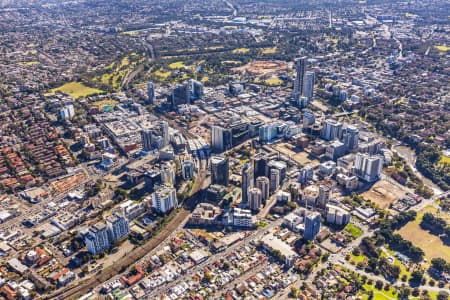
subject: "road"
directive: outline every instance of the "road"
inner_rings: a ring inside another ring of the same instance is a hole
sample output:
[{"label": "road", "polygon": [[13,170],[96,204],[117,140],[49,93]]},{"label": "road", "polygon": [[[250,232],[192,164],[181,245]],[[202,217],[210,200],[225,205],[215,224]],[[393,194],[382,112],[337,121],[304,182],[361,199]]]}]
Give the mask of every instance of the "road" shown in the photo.
[{"label": "road", "polygon": [[[100,274],[89,278],[81,282],[76,285],[61,291],[49,295],[44,299],[68,299],[80,297],[96,287],[100,286],[104,283],[127,270],[129,266],[131,266],[146,256],[170,237],[180,228],[180,225],[185,224],[189,217],[190,213],[189,209],[181,208],[181,211],[177,213],[175,217],[168,223],[164,229],[159,232],[156,236],[151,238],[146,244],[135,249],[113,265],[102,270]],[[195,184],[193,196],[186,202],[186,207],[190,208],[190,202],[196,203],[200,194],[200,189],[202,188],[205,177],[198,179],[199,182]]]},{"label": "road", "polygon": [[273,229],[281,225],[282,219],[273,222],[263,228],[259,228],[240,241],[228,247],[226,250],[208,258],[208,259],[201,263],[193,267],[180,277],[168,284],[155,289],[151,291],[145,295],[145,299],[154,299],[155,295],[160,295],[165,293],[171,288],[182,282],[186,278],[193,275],[198,271],[203,269],[214,262],[226,257],[236,249],[241,246],[256,240],[260,240],[266,231]]}]

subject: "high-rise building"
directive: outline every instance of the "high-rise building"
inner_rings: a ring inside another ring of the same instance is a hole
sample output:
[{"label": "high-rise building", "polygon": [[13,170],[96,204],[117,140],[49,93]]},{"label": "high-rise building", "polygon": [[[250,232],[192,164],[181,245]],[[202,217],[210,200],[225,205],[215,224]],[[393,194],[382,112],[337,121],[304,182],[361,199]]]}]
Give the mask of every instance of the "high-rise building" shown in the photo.
[{"label": "high-rise building", "polygon": [[125,216],[119,213],[116,212],[106,218],[106,222],[109,233],[110,240],[113,241],[117,240],[124,237],[128,235],[130,231],[129,228],[129,223]]},{"label": "high-rise building", "polygon": [[219,126],[212,126],[211,129],[211,146],[215,151],[219,153],[222,152],[227,149],[226,139],[225,134],[225,129]]},{"label": "high-rise building", "polygon": [[347,126],[343,131],[343,142],[345,146],[348,151],[352,151],[358,148],[359,136],[359,130],[354,126]]},{"label": "high-rise building", "polygon": [[328,224],[334,224],[339,226],[343,226],[349,223],[350,221],[350,213],[339,207],[332,205],[327,204],[329,205],[326,205],[326,220]]},{"label": "high-rise building", "polygon": [[336,140],[331,143],[331,144],[327,146],[325,156],[334,161],[341,157],[345,155],[346,151],[346,149],[345,144],[338,140]]},{"label": "high-rise building", "polygon": [[304,130],[310,126],[314,125],[315,121],[315,117],[313,112],[310,110],[305,110],[304,112],[303,110],[303,114],[302,121]]},{"label": "high-rise building", "polygon": [[172,187],[163,186],[158,189],[151,195],[152,203],[153,208],[162,213],[165,213],[174,208],[178,207],[178,203],[176,193],[176,189]]},{"label": "high-rise building", "polygon": [[85,242],[88,250],[91,254],[95,255],[104,251],[110,247],[110,241],[108,233],[108,228],[104,222],[99,222],[89,228],[89,232],[85,237]]},{"label": "high-rise building", "polygon": [[164,145],[165,146],[169,144],[169,126],[167,121],[159,121],[158,124],[158,128],[159,126],[160,133],[162,137]]},{"label": "high-rise building", "polygon": [[274,123],[269,123],[271,124],[266,124],[260,127],[259,130],[259,138],[260,142],[270,142],[278,136],[278,124]]},{"label": "high-rise building", "polygon": [[309,98],[305,96],[302,96],[298,98],[297,103],[297,107],[299,108],[303,108],[307,107],[309,102]]},{"label": "high-rise building", "polygon": [[314,239],[317,234],[319,233],[321,225],[321,217],[320,213],[316,212],[312,212],[308,214],[307,214],[305,218],[305,222],[304,237],[305,239],[310,240]]},{"label": "high-rise building", "polygon": [[248,192],[248,208],[253,211],[259,211],[262,201],[262,193],[260,189],[256,188],[251,188]]},{"label": "high-rise building", "polygon": [[304,83],[306,68],[307,58],[305,57],[299,57],[301,58],[296,58],[294,62],[295,63],[295,67],[296,77],[294,83],[294,99],[297,101],[299,97],[303,95]]},{"label": "high-rise building", "polygon": [[187,83],[189,84],[190,96],[190,101],[193,101],[202,97],[203,97],[204,92],[203,89],[203,84],[199,81],[197,81],[192,79]]},{"label": "high-rise building", "polygon": [[187,160],[183,160],[182,165],[182,175],[184,180],[188,180],[194,178],[195,166],[192,160],[188,159]]},{"label": "high-rise building", "polygon": [[253,168],[250,163],[246,163],[243,167],[242,172],[242,183],[241,187],[242,193],[242,203],[248,203],[248,192],[254,185],[254,172]]},{"label": "high-rise building", "polygon": [[192,79],[188,81],[181,84],[176,85],[172,90],[169,98],[168,98],[173,108],[182,104],[189,104],[193,101],[202,97],[203,95],[203,84],[200,82]]},{"label": "high-rise building", "polygon": [[304,96],[310,101],[314,96],[314,89],[315,73],[311,71],[307,71],[305,74],[305,78],[303,92],[303,96]]},{"label": "high-rise building", "polygon": [[261,190],[262,202],[264,203],[268,200],[270,191],[270,179],[264,176],[259,176],[261,177],[257,177],[256,182],[256,187]]},{"label": "high-rise building", "polygon": [[174,108],[178,106],[179,105],[186,104],[190,104],[190,96],[191,98],[190,86],[187,82],[182,84],[178,84],[174,87],[172,88],[169,100],[171,104]]},{"label": "high-rise building", "polygon": [[74,107],[73,104],[69,104],[60,110],[60,118],[63,120],[70,119],[74,117],[75,115]]},{"label": "high-rise building", "polygon": [[330,141],[335,139],[340,138],[341,133],[342,129],[342,123],[332,119],[326,119],[323,124],[323,128],[321,133],[321,137],[326,140]]},{"label": "high-rise building", "polygon": [[152,149],[152,136],[153,134],[151,130],[149,129],[143,129],[141,132],[141,137],[142,149],[145,151],[151,151]]},{"label": "high-rise building", "polygon": [[358,177],[368,182],[373,182],[377,181],[380,177],[384,161],[383,157],[379,155],[371,156],[368,154],[357,153],[355,159],[355,168],[354,166],[355,173]]},{"label": "high-rise building", "polygon": [[325,208],[329,200],[331,191],[329,187],[325,185],[321,185],[320,187],[319,185],[319,192],[318,201],[317,205],[322,208]]},{"label": "high-rise building", "polygon": [[302,184],[304,184],[313,179],[314,171],[314,167],[311,165],[307,165],[300,170],[298,178],[298,182]]},{"label": "high-rise building", "polygon": [[161,183],[167,186],[174,186],[175,184],[175,171],[173,167],[172,169],[172,166],[168,164],[163,164],[161,167],[160,173],[161,173]]},{"label": "high-rise building", "polygon": [[147,101],[149,104],[153,104],[154,103],[155,95],[155,88],[153,83],[152,82],[148,82],[147,85]]},{"label": "high-rise building", "polygon": [[262,176],[266,176],[266,169],[268,161],[266,154],[267,153],[261,152],[257,152],[259,153],[255,154],[253,159],[254,165],[255,178]]},{"label": "high-rise building", "polygon": [[228,186],[229,178],[229,167],[228,160],[226,157],[216,156],[212,156],[210,160],[211,170],[211,184],[216,184],[226,186]]},{"label": "high-rise building", "polygon": [[272,192],[276,192],[278,189],[280,185],[280,170],[275,168],[272,168],[270,171],[270,191]]}]

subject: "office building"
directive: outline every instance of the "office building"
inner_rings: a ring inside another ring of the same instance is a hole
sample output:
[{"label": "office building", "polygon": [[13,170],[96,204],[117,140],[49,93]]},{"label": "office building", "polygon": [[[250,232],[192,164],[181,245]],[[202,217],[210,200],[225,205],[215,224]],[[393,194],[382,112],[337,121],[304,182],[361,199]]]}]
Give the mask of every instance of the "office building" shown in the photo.
[{"label": "office building", "polygon": [[192,160],[183,160],[182,165],[182,175],[184,180],[189,180],[193,178],[194,176],[195,170],[195,166]]},{"label": "office building", "polygon": [[359,154],[356,154],[354,171],[357,176],[362,179],[368,182],[373,182],[377,181],[380,177],[384,161],[382,156],[379,155],[371,156],[368,154],[357,153]]},{"label": "office building", "polygon": [[255,224],[255,219],[252,215],[250,210],[235,208],[234,208],[231,215],[232,219],[232,222],[233,226],[240,227],[253,227]]},{"label": "office building", "polygon": [[147,101],[149,104],[153,104],[155,99],[155,88],[153,83],[152,82],[148,82],[147,85]]},{"label": "office building", "polygon": [[296,58],[294,62],[295,66],[295,69],[296,77],[294,81],[294,97],[295,101],[297,101],[299,97],[303,95],[304,84],[306,69],[307,58],[305,57],[299,57],[301,58]]},{"label": "office building", "polygon": [[254,172],[253,168],[250,163],[246,163],[243,167],[242,172],[242,182],[241,186],[242,194],[242,203],[246,204],[247,203],[248,203],[248,191],[254,187]]},{"label": "office building", "polygon": [[173,108],[175,108],[179,105],[186,104],[190,104],[190,98],[191,94],[190,90],[190,86],[187,82],[182,84],[178,84],[174,87],[172,88],[171,93],[169,97],[169,100]]},{"label": "office building", "polygon": [[305,74],[304,86],[303,91],[303,96],[307,98],[310,102],[313,99],[314,95],[314,89],[315,73],[311,71],[307,71]]},{"label": "office building", "polygon": [[161,213],[165,213],[169,211],[174,208],[178,208],[178,204],[175,187],[174,189],[173,187],[162,186],[154,192],[151,196],[152,203],[152,207],[156,209],[157,211]]},{"label": "office building", "polygon": [[335,120],[332,119],[328,119],[323,122],[323,126],[321,134],[321,137],[326,140],[331,141],[340,138],[342,129],[342,124],[339,122]]},{"label": "office building", "polygon": [[232,147],[231,130],[218,126],[212,126],[211,129],[211,146],[215,152],[220,153],[231,148]]},{"label": "office building", "polygon": [[303,128],[306,129],[311,126],[314,125],[315,121],[315,117],[313,112],[310,110],[307,110],[303,111],[302,121],[303,125]]},{"label": "office building", "polygon": [[262,203],[262,193],[260,189],[256,188],[251,188],[248,192],[248,204],[247,206],[250,210],[255,211],[259,211],[260,208]]},{"label": "office building", "polygon": [[190,94],[190,100],[191,102],[198,99],[202,98],[204,94],[203,85],[200,81],[197,81],[192,79],[188,81]]},{"label": "office building", "polygon": [[304,238],[307,240],[311,240],[315,238],[315,236],[319,233],[321,225],[321,217],[320,213],[316,212],[311,212],[305,216],[305,221]]},{"label": "office building", "polygon": [[359,136],[358,134],[359,132],[357,128],[353,126],[347,126],[343,131],[343,142],[347,150],[348,151],[352,151],[357,149],[358,148]]},{"label": "office building", "polygon": [[299,183],[304,184],[313,179],[314,171],[314,166],[310,165],[308,165],[304,167],[299,171],[298,181]]},{"label": "office building", "polygon": [[153,140],[152,138],[153,134],[151,130],[149,129],[143,129],[141,132],[141,139],[142,149],[145,151],[151,151],[152,149],[152,144]]},{"label": "office building", "polygon": [[99,222],[89,228],[89,232],[85,237],[85,242],[88,250],[93,256],[104,251],[110,247],[110,242],[107,225],[103,222]]},{"label": "office building", "polygon": [[259,130],[259,141],[262,142],[266,142],[264,143],[270,142],[276,138],[277,138],[278,134],[278,124],[270,123],[271,124],[266,124],[260,127]]},{"label": "office building", "polygon": [[116,212],[106,218],[106,223],[109,233],[110,242],[111,241],[115,241],[124,237],[128,235],[130,231],[129,227],[129,223],[125,216],[122,214]]},{"label": "office building", "polygon": [[210,160],[211,172],[211,184],[216,184],[224,186],[228,186],[229,178],[229,167],[228,158],[219,156],[212,156]]},{"label": "office building", "polygon": [[261,177],[257,177],[256,182],[256,188],[257,188],[261,191],[262,201],[264,203],[269,199],[270,187],[270,179],[264,176],[259,176]]},{"label": "office building", "polygon": [[336,140],[331,143],[331,144],[327,146],[325,154],[325,156],[332,160],[336,161],[339,158],[345,155],[346,151],[346,147],[344,143],[338,140]]},{"label": "office building", "polygon": [[263,176],[266,176],[267,178],[266,171],[268,160],[265,152],[258,152],[258,153],[254,155],[253,161],[254,165],[255,178]]},{"label": "office building", "polygon": [[280,185],[280,170],[275,168],[274,168],[270,170],[270,190],[272,193],[277,191]]},{"label": "office building", "polygon": [[306,96],[302,96],[298,98],[296,103],[298,108],[306,108],[308,106],[309,100]]},{"label": "office building", "polygon": [[231,138],[231,147],[234,147],[239,145],[243,143],[249,139],[250,138],[249,125],[247,122],[243,122],[239,121],[239,122],[232,123],[230,126]]},{"label": "office building", "polygon": [[341,208],[337,206],[327,204],[326,209],[326,223],[331,224],[339,226],[343,226],[347,225],[350,221],[350,213]]}]

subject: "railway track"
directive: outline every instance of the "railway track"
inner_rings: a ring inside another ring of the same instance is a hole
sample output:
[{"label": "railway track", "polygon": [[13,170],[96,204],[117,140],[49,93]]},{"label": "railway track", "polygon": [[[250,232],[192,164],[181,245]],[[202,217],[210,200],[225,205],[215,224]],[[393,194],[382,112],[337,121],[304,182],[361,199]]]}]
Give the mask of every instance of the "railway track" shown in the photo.
[{"label": "railway track", "polygon": [[105,269],[101,273],[65,290],[49,295],[44,299],[75,299],[87,293],[96,286],[100,285],[115,276],[123,272],[127,268],[150,252],[160,244],[174,231],[178,228],[179,224],[183,222],[184,219],[188,217],[190,213],[188,210],[182,209],[167,225],[159,234],[152,238],[145,244],[135,249],[122,259],[113,265]]}]

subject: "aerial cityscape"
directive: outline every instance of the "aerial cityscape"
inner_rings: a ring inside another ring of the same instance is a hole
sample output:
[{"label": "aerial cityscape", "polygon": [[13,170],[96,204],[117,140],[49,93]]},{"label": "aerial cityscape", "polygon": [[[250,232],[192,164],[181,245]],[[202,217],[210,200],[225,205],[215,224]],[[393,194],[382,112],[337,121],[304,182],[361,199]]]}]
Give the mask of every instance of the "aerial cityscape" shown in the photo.
[{"label": "aerial cityscape", "polygon": [[417,299],[450,300],[450,2],[446,0],[109,0],[0,0],[0,299],[109,299],[113,300],[150,299],[160,300],[247,299]]}]

